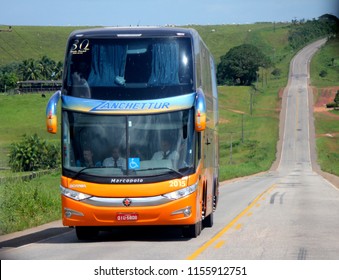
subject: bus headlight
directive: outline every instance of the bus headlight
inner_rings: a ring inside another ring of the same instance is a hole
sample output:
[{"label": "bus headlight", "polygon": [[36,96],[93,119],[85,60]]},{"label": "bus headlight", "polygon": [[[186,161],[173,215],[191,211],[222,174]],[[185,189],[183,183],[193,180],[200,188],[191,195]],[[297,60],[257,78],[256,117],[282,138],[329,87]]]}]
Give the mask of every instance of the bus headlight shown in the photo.
[{"label": "bus headlight", "polygon": [[185,188],[172,192],[162,195],[168,199],[172,200],[176,200],[187,196],[191,194],[196,191],[198,184],[199,183],[195,183],[195,184]]},{"label": "bus headlight", "polygon": [[79,192],[66,188],[62,186],[60,186],[60,190],[63,195],[70,198],[78,201],[86,199],[92,196]]}]

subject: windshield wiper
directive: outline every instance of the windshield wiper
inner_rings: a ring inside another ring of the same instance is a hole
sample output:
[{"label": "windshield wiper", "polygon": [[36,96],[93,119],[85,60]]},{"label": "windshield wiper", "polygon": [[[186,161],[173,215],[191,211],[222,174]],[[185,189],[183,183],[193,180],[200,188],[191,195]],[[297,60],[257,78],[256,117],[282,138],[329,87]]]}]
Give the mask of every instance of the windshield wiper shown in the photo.
[{"label": "windshield wiper", "polygon": [[184,177],[184,176],[185,175],[180,172],[174,169],[167,167],[159,167],[155,168],[149,168],[138,170],[141,171],[157,170],[166,170],[171,171],[171,172],[176,174],[177,176]]},{"label": "windshield wiper", "polygon": [[77,172],[73,177],[72,175],[72,179],[76,179],[82,172],[88,169],[92,169],[103,168],[100,166],[94,166],[90,167],[84,167]]}]

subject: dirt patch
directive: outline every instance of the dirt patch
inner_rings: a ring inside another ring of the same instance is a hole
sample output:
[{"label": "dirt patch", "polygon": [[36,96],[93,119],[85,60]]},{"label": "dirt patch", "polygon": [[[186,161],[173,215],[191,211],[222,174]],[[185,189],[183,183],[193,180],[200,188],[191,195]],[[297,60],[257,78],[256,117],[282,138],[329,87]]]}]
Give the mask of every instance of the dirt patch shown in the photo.
[{"label": "dirt patch", "polygon": [[235,113],[244,114],[246,114],[242,111],[230,109],[228,110]]},{"label": "dirt patch", "polygon": [[333,102],[337,91],[339,90],[339,86],[335,86],[333,87],[320,88],[318,89],[314,87],[313,86],[312,90],[316,100],[317,100],[314,105],[314,112],[325,114],[332,117],[332,118],[339,119],[338,115],[331,114],[329,111],[334,110],[331,108],[326,108],[326,104]]},{"label": "dirt patch", "polygon": [[337,91],[339,90],[339,86],[334,86],[336,87],[332,87],[320,88],[318,89],[313,87],[313,93],[317,100],[314,106],[314,111],[319,112],[326,111],[330,110],[326,108],[326,104],[333,102],[334,99]]},{"label": "dirt patch", "polygon": [[317,134],[317,137],[325,137],[334,138],[339,136],[339,133],[335,132],[337,133],[331,133],[321,134]]},{"label": "dirt patch", "polygon": [[276,108],[275,109],[276,112],[280,112],[282,107],[282,102],[283,96],[285,89],[285,87],[281,88],[280,88],[278,92],[278,104]]},{"label": "dirt patch", "polygon": [[285,87],[281,88],[280,88],[278,93],[279,99],[282,99],[284,93]]},{"label": "dirt patch", "polygon": [[228,120],[223,118],[219,118],[219,123],[221,124],[225,124],[231,122]]}]

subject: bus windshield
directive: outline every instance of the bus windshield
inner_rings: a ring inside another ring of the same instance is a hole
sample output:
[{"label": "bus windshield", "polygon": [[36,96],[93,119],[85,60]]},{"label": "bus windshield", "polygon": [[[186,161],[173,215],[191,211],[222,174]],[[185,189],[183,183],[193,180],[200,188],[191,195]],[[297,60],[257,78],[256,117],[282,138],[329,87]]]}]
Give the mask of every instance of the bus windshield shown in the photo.
[{"label": "bus windshield", "polygon": [[67,111],[63,111],[63,171],[68,172],[71,178],[82,174],[93,175],[92,181],[97,177],[118,177],[122,178],[166,176],[177,178],[194,172],[195,145],[193,119],[193,109],[149,115],[97,115]]},{"label": "bus windshield", "polygon": [[108,100],[154,99],[190,93],[193,89],[193,73],[192,50],[190,39],[185,37],[127,38],[83,38],[70,41],[65,70],[66,74],[63,87],[63,93],[70,96],[95,99]]}]

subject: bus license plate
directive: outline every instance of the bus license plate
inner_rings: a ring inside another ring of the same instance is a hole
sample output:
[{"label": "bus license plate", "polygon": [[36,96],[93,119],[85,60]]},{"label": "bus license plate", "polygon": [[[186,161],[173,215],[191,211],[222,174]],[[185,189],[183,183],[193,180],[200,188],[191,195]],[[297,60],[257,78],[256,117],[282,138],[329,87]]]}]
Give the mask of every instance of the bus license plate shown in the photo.
[{"label": "bus license plate", "polygon": [[117,221],[137,221],[138,219],[138,214],[136,213],[117,213],[116,217]]}]

